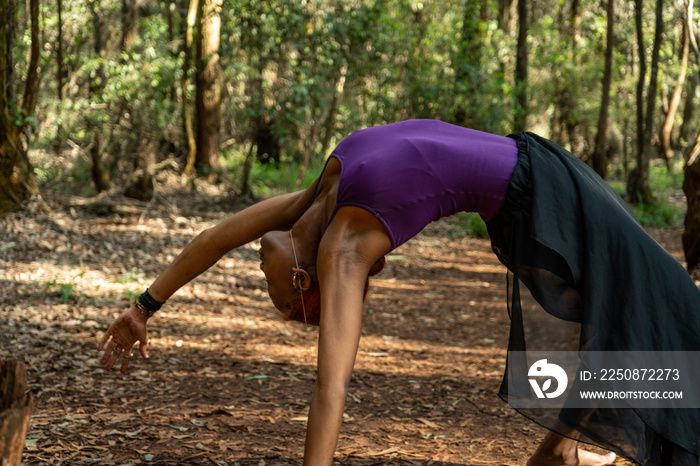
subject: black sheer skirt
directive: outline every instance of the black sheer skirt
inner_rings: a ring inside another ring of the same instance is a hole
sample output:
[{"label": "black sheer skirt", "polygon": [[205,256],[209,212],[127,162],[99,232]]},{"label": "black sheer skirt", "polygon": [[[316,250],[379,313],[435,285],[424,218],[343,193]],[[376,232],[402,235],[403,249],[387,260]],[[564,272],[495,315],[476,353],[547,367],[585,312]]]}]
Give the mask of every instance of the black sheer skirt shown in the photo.
[{"label": "black sheer skirt", "polygon": [[[509,351],[700,351],[700,292],[681,265],[645,232],[622,199],[585,164],[552,142],[530,133],[511,135],[517,141],[519,156],[504,206],[498,216],[486,224],[494,252],[509,271],[509,309],[511,320]],[[697,465],[700,452],[700,409],[659,409],[601,408],[588,410],[527,408],[517,411],[548,429],[615,452],[641,464],[656,465]],[[518,361],[509,360],[499,395],[508,402],[508,374],[528,372]]]}]

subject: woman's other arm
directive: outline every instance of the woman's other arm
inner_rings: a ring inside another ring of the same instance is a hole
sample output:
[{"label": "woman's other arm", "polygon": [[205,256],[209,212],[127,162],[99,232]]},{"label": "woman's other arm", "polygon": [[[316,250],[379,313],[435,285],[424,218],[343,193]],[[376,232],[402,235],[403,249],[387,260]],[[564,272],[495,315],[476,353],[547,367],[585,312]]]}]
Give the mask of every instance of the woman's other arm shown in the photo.
[{"label": "woman's other arm", "polygon": [[368,212],[352,207],[346,207],[339,210],[324,236],[319,249],[318,272],[321,291],[321,314],[318,353],[318,375],[311,403],[307,431],[304,465],[331,465],[341,427],[345,401],[358,347],[361,331],[364,285],[371,267],[390,249],[390,242],[382,225]]}]

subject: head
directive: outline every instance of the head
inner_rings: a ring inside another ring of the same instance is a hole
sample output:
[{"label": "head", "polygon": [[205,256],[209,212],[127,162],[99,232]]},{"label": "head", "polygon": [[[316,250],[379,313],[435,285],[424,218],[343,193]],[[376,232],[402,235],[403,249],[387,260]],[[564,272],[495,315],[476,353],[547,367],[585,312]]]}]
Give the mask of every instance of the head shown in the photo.
[{"label": "head", "polygon": [[[320,290],[317,276],[316,263],[318,245],[308,245],[300,240],[300,236],[292,236],[291,232],[274,231],[266,234],[261,238],[261,268],[265,274],[268,285],[268,293],[275,306],[282,314],[285,319],[306,323],[310,325],[319,325],[320,319]],[[369,272],[368,277],[375,275],[383,269],[385,260],[383,257],[377,261]],[[366,297],[369,287],[369,279],[365,282],[364,296]]]},{"label": "head", "polygon": [[[320,290],[316,270],[316,266],[311,264],[299,265],[308,275],[309,285],[301,290],[301,284],[297,289],[300,291],[287,302],[283,309],[280,310],[286,320],[291,320],[318,326],[320,322],[321,302]],[[364,287],[363,300],[367,296],[369,289],[369,277],[378,274],[383,269],[385,262],[385,258],[383,257],[374,264],[369,273]]]}]

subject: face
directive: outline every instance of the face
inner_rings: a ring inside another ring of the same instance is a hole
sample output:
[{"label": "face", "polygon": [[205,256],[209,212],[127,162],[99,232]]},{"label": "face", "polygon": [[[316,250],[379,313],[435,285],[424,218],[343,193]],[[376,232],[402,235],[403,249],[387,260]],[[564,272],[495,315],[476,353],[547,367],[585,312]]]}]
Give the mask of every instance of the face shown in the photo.
[{"label": "face", "polygon": [[268,285],[268,293],[273,303],[278,310],[283,310],[285,306],[298,292],[295,291],[292,280],[295,263],[290,239],[288,231],[272,231],[263,235],[260,242],[261,246],[259,253],[261,262],[260,267],[264,274]]}]

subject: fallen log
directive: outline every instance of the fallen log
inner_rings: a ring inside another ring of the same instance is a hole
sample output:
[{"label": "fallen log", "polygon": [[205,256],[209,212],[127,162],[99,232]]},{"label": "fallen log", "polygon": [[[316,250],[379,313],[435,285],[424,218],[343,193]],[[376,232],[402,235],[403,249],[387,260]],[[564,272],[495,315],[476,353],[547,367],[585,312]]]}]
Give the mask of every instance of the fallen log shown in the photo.
[{"label": "fallen log", "polygon": [[0,466],[15,466],[20,465],[27,431],[34,405],[32,394],[27,391],[26,369],[23,363],[14,359],[0,360]]}]

